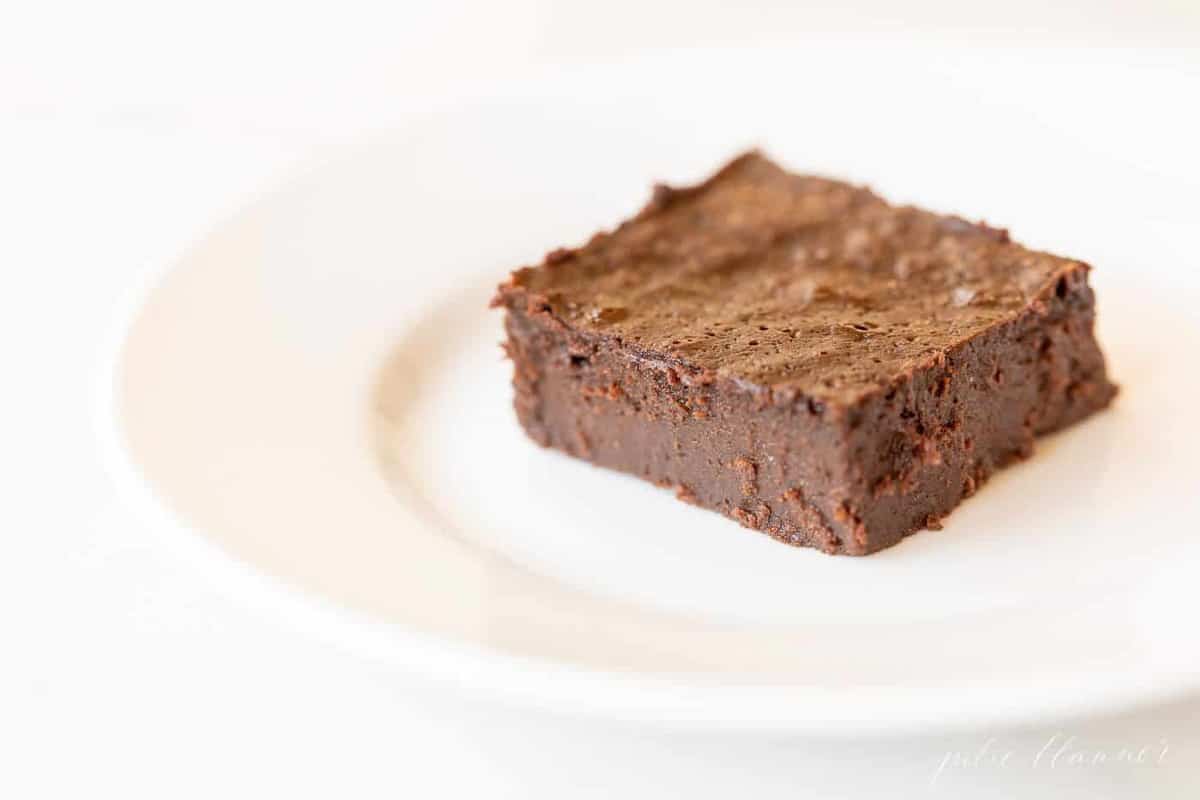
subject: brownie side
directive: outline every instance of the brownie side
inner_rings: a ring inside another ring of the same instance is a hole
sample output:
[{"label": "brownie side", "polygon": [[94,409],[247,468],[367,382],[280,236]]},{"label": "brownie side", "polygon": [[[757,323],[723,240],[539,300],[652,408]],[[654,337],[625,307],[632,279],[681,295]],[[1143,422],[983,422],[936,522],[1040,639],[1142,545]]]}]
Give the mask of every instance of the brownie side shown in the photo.
[{"label": "brownie side", "polygon": [[852,480],[841,511],[850,521],[857,544],[867,553],[882,549],[921,529],[940,527],[940,519],[971,495],[999,468],[1032,455],[1035,436],[1061,429],[1107,406],[1118,391],[1107,379],[1103,358],[1093,336],[1094,296],[1087,284],[1087,269],[1082,264],[1032,303],[1028,311],[956,346],[925,368],[904,376],[888,388],[865,399],[851,414],[849,445]]},{"label": "brownie side", "polygon": [[525,430],[540,445],[674,489],[679,499],[716,511],[786,543],[838,554],[864,555],[886,548],[920,529],[933,527],[998,469],[1031,453],[1035,435],[1062,428],[1107,405],[1117,390],[1106,379],[1103,360],[1092,336],[1093,298],[1082,267],[1020,317],[977,336],[852,407],[831,406],[815,399],[773,392],[646,357],[567,326],[542,307],[511,303],[506,316],[507,348],[514,364],[515,409]]},{"label": "brownie side", "polygon": [[844,553],[855,547],[847,523],[836,516],[849,479],[845,427],[827,418],[821,405],[804,403],[772,404],[769,395],[705,373],[694,373],[632,354],[568,329],[544,311],[529,310],[517,304],[506,314],[507,350],[514,364],[515,410],[524,429],[536,442],[604,467],[619,470],[673,489],[679,499],[716,511],[784,542]]}]

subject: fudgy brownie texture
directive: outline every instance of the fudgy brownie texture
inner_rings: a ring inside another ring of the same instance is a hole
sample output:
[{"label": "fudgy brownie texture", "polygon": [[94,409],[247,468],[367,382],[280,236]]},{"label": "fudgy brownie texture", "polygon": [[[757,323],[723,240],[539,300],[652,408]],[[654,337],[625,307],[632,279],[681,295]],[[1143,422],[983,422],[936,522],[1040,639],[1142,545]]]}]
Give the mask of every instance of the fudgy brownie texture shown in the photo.
[{"label": "fudgy brownie texture", "polygon": [[541,265],[517,270],[499,289],[493,304],[506,308],[507,350],[514,364],[515,406],[520,423],[536,442],[676,489],[679,498],[722,513],[787,543],[854,555],[872,553],[937,522],[1001,466],[1030,454],[1035,435],[1062,428],[1106,406],[1116,393],[1093,335],[1094,302],[1084,263],[1026,249],[1010,241],[1005,231],[883,201],[869,190],[822,178],[789,174],[757,152],[740,156],[702,184],[686,188],[657,187],[645,210],[610,233],[599,233],[581,248],[553,250]]}]

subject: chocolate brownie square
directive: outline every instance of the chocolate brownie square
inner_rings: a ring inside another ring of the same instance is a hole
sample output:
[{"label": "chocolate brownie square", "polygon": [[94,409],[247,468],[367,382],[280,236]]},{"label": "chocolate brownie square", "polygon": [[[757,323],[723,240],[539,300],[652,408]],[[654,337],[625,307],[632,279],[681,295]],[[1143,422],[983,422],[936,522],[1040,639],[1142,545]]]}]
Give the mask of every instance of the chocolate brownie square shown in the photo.
[{"label": "chocolate brownie square", "polygon": [[1094,304],[1086,263],[1022,248],[1003,230],[886,202],[867,189],[824,178],[790,174],[757,152],[741,155],[699,186],[657,189],[640,214],[578,248],[554,250],[538,265],[517,270],[499,289],[493,303],[504,308],[518,419],[531,438],[542,445],[676,489],[679,498],[724,514],[787,543],[855,556],[875,552],[937,522],[1002,466],[1031,454],[1035,436],[1062,428],[1106,407],[1116,394],[1093,334]]}]

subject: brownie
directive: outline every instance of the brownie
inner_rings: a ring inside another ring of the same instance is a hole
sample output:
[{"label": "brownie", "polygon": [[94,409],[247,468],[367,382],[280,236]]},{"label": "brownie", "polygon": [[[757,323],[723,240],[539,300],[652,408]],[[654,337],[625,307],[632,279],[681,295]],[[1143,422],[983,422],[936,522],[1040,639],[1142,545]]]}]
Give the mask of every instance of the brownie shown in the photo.
[{"label": "brownie", "polygon": [[1116,392],[1093,334],[1094,300],[1085,263],[1020,247],[1003,230],[884,201],[867,189],[819,177],[790,174],[757,152],[737,157],[704,183],[684,188],[657,187],[647,207],[611,232],[598,233],[582,247],[551,251],[540,265],[519,269],[500,287],[493,303],[506,309],[507,351],[514,364],[515,410],[524,430],[539,444],[676,489],[678,498],[725,515],[785,542],[853,556],[875,552],[937,522],[1000,467],[1031,454],[1034,438],[1080,420],[1108,405]]}]

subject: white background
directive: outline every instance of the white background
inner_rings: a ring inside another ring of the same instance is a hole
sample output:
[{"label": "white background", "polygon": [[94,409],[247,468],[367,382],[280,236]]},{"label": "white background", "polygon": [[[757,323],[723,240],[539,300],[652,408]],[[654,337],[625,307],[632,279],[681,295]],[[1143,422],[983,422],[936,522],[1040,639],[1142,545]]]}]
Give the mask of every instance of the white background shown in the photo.
[{"label": "white background", "polygon": [[[827,743],[675,734],[562,720],[451,695],[285,630],[220,593],[118,502],[98,457],[93,431],[99,348],[127,289],[308,154],[460,91],[589,62],[632,58],[651,49],[853,35],[869,60],[872,42],[889,37],[965,41],[986,48],[1131,45],[1200,53],[1200,4],[1188,2],[967,5],[956,1],[816,6],[750,1],[733,10],[715,2],[569,4],[518,0],[506,3],[368,4],[167,3],[39,4],[0,11],[0,340],[3,351],[0,523],[5,551],[0,561],[0,797],[341,796],[725,796],[735,793],[788,797],[922,796],[1193,797],[1200,795],[1200,702],[1193,700],[1112,720],[1065,723],[1060,730],[994,731],[945,739]],[[1055,735],[1050,755],[1071,736],[1068,751],[1091,753],[1168,747],[1162,763],[1081,767],[1032,760]]]}]

